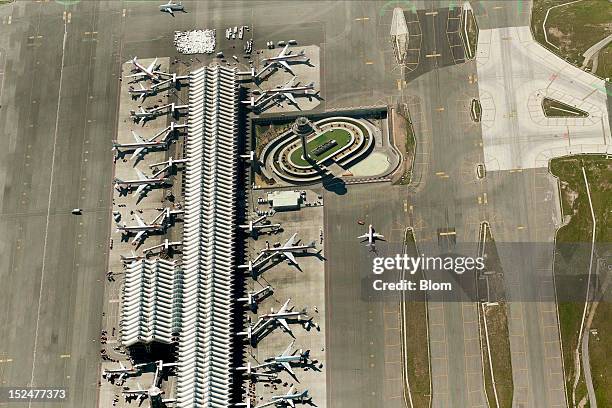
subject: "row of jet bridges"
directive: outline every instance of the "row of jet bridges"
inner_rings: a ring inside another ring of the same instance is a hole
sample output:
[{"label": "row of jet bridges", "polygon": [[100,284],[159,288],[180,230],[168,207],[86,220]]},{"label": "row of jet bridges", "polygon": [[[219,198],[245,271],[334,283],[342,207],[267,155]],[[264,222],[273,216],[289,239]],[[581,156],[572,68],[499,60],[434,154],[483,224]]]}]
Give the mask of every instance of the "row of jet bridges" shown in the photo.
[{"label": "row of jet bridges", "polygon": [[[266,79],[279,68],[284,70],[292,75],[291,79],[282,85],[267,89],[258,88],[251,90],[251,96],[241,102],[254,111],[260,113],[273,106],[285,101],[299,109],[299,104],[296,97],[314,98],[320,99],[319,91],[315,89],[314,81],[304,85],[297,81],[291,66],[295,64],[310,64],[310,61],[303,50],[295,53],[288,49],[290,44],[287,44],[277,56],[262,59],[263,67],[258,73],[253,67],[250,71],[236,72],[240,76],[248,78],[257,84],[264,80],[264,74],[268,72]],[[130,85],[129,92],[134,99],[139,99],[144,102],[147,97],[156,96],[159,92],[180,89],[184,81],[188,81],[189,77],[161,71],[156,57],[148,66],[142,65],[136,56],[129,61],[132,65],[132,74],[126,77],[133,78],[133,82],[138,84],[138,88]],[[167,104],[167,105],[150,108],[141,107],[137,110],[131,111],[131,116],[135,122],[142,124],[159,116],[170,114],[177,117],[181,115],[181,111],[188,108],[188,105]],[[151,82],[150,87],[145,87],[140,81],[145,79]]]},{"label": "row of jet bridges", "polygon": [[[149,165],[151,174],[146,174],[136,166],[148,152],[166,150],[180,137],[186,135],[187,125],[172,121],[169,126],[149,138],[143,137],[132,130],[133,143],[112,142],[116,158],[132,160],[137,178],[131,179],[114,178],[114,187],[121,195],[134,194],[138,196],[136,204],[154,188],[172,186],[172,177],[176,172],[185,170],[186,159],[175,159],[171,156],[166,161]],[[235,368],[236,372],[244,374],[251,381],[275,381],[282,369],[297,380],[294,368],[299,367],[316,369],[317,362],[310,360],[308,350],[295,349],[293,340],[284,352],[255,365],[248,363],[242,367]],[[305,309],[297,310],[290,304],[292,299],[287,299],[280,309],[259,315],[256,322],[248,325],[244,331],[237,334],[245,337],[251,344],[255,344],[274,330],[279,328],[293,337],[291,326],[297,323],[308,329],[315,326]],[[294,233],[285,243],[267,244],[255,258],[237,268],[247,271],[255,281],[260,274],[277,264],[286,261],[299,269],[297,258],[308,254],[317,255],[315,243],[301,244]],[[165,367],[173,367],[179,363],[165,363],[161,360],[154,363],[138,364],[128,368],[121,364],[119,368],[104,370],[107,378],[139,376],[155,367],[153,379],[150,387],[124,388],[122,392],[127,399],[148,400],[153,407],[178,402],[174,399],[162,399],[161,383]],[[133,210],[136,225],[128,225],[121,220],[121,214],[115,210],[113,215],[117,230],[125,237],[132,237],[132,245],[141,246],[149,235],[163,235],[186,212],[179,206],[158,208],[159,214],[148,223]],[[140,89],[130,88],[131,96],[143,100],[165,89],[176,87],[188,78],[159,71],[157,60],[145,68],[135,57],[131,62],[134,68],[130,76],[138,81],[147,80],[152,84],[148,89],[140,83]],[[176,118],[182,117],[181,111],[191,106],[170,104],[132,111],[131,116],[135,123],[142,124],[168,114]],[[144,249],[141,255],[121,256],[124,266],[128,268],[158,252],[167,252],[176,247],[182,246],[184,242],[165,239],[162,243]],[[277,406],[293,406],[298,402],[309,402],[308,390],[298,392],[292,387],[287,393],[271,397],[269,401],[261,403],[256,407]],[[251,235],[279,232],[281,224],[273,224],[264,216],[238,226]],[[293,86],[293,79],[288,87],[280,87],[270,91],[262,91],[258,100],[251,100],[253,106],[261,106],[264,99],[277,94],[282,98],[291,98],[283,95],[286,90],[292,97],[297,92],[312,90],[314,83],[305,87]],[[269,285],[260,290],[249,292],[237,301],[246,303],[248,309],[256,311],[260,302],[273,294],[274,289]],[[253,163],[256,159],[254,151],[240,157]],[[251,400],[236,405],[251,407]]]}]

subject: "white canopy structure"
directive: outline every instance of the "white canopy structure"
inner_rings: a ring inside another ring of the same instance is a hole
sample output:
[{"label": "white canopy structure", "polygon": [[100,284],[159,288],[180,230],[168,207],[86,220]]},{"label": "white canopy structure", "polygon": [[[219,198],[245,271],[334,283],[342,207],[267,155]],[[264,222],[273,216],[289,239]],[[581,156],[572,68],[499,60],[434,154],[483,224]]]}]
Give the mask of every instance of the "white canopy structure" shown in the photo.
[{"label": "white canopy structure", "polygon": [[236,223],[235,219],[237,178],[238,86],[236,70],[217,66],[212,68],[204,67],[190,73],[188,133],[186,147],[185,192],[185,208],[183,246],[183,270],[184,276],[181,332],[179,341],[176,395],[176,407],[230,407],[231,383],[233,284],[235,265],[234,257]]},{"label": "white canopy structure", "polygon": [[161,259],[150,260],[144,259],[132,262],[125,271],[125,281],[122,296],[122,310],[121,333],[122,343],[126,346],[131,346],[137,344],[149,344],[154,342],[170,344],[172,340],[172,335],[179,330],[180,318],[175,316],[176,306],[179,302],[180,293],[175,290],[180,278],[175,263]]}]

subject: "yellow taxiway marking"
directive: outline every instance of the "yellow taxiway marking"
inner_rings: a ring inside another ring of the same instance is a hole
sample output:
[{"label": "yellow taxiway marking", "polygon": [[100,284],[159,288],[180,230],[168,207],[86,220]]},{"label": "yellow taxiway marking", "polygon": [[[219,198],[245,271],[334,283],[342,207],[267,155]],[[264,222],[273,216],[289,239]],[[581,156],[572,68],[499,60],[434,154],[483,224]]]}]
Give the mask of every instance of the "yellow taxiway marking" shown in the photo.
[{"label": "yellow taxiway marking", "polygon": [[370,61],[366,61],[365,64],[367,65],[371,65],[375,63],[371,61]]},{"label": "yellow taxiway marking", "polygon": [[526,228],[525,226],[519,225],[518,227],[517,225],[517,230],[522,230]]},{"label": "yellow taxiway marking", "polygon": [[363,17],[359,18],[355,18],[355,21],[367,21],[371,18],[367,17]]},{"label": "yellow taxiway marking", "polygon": [[401,90],[401,86],[402,82],[399,78],[397,81],[397,86],[398,90]]},{"label": "yellow taxiway marking", "polygon": [[437,11],[434,11],[430,12],[426,12],[425,15],[430,15],[434,16],[438,14],[438,12]]},{"label": "yellow taxiway marking", "polygon": [[480,196],[476,197],[478,198],[478,204],[482,204],[482,197]]},{"label": "yellow taxiway marking", "polygon": [[513,169],[509,171],[510,173],[519,172],[519,173],[523,171],[523,169],[519,168],[517,169]]},{"label": "yellow taxiway marking", "polygon": [[439,233],[439,236],[445,236],[456,235],[456,232],[454,231],[450,232],[443,232]]},{"label": "yellow taxiway marking", "polygon": [[69,354],[64,354],[60,355],[60,358],[64,359],[65,358],[69,358],[72,356]]},{"label": "yellow taxiway marking", "polygon": [[487,204],[488,203],[487,194],[488,193],[483,193],[483,200],[484,204]]},{"label": "yellow taxiway marking", "polygon": [[433,54],[427,54],[426,57],[429,58],[436,57],[440,57],[441,55],[440,53],[437,53]]},{"label": "yellow taxiway marking", "polygon": [[501,9],[503,9],[503,6],[497,6],[493,7],[494,10]]},{"label": "yellow taxiway marking", "polygon": [[5,363],[12,362],[13,360],[12,358],[8,358],[6,359],[0,359],[0,363]]},{"label": "yellow taxiway marking", "polygon": [[440,107],[435,109],[437,110],[435,111],[442,112],[446,109],[444,107]]}]

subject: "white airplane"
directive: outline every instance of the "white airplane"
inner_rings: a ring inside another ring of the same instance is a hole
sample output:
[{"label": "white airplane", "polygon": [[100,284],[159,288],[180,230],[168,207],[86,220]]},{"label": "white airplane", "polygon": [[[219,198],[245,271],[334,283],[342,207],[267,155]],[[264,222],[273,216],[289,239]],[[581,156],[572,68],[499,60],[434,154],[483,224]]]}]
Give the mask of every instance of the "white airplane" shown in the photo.
[{"label": "white airplane", "polygon": [[131,190],[134,186],[137,186],[136,191],[137,194],[142,194],[148,187],[158,185],[162,185],[168,182],[168,177],[153,177],[149,178],[137,168],[134,168],[138,176],[138,179],[132,180],[124,180],[117,178],[114,179],[115,188],[120,192]]},{"label": "white airplane", "polygon": [[138,62],[138,58],[136,55],[134,58],[128,61],[132,63],[134,67],[131,71],[136,73],[126,76],[129,78],[141,78],[145,77],[150,79],[156,81],[160,79],[160,75],[157,69],[159,69],[159,65],[157,63],[158,58],[155,58],[153,62],[147,67]]},{"label": "white airplane", "polygon": [[255,76],[258,77],[265,71],[275,65],[280,65],[290,73],[293,73],[287,61],[293,61],[297,59],[301,59],[300,62],[308,63],[310,59],[306,57],[303,49],[298,53],[293,54],[291,51],[287,51],[289,47],[288,43],[277,56],[262,59],[262,63],[268,64]]},{"label": "white airplane", "polygon": [[294,233],[289,239],[286,243],[281,246],[277,247],[269,247],[269,245],[260,252],[264,253],[282,255],[289,260],[293,264],[297,265],[297,262],[293,253],[296,252],[307,252],[307,250],[315,248],[315,241],[307,245],[295,245],[296,241],[295,240],[297,233]]},{"label": "white airplane", "polygon": [[246,230],[251,234],[263,229],[276,229],[280,228],[281,224],[272,224],[266,222],[267,216],[262,216],[254,220],[249,220],[247,224],[238,225],[241,228]]},{"label": "white airplane", "polygon": [[162,113],[150,110],[146,110],[142,107],[139,107],[139,110],[136,111],[132,110],[130,111],[130,115],[135,122],[139,124],[143,124],[144,122],[148,120],[153,119],[161,114]]},{"label": "white airplane", "polygon": [[274,95],[283,97],[291,101],[292,103],[297,104],[297,102],[294,97],[294,94],[307,94],[307,92],[314,89],[314,81],[306,85],[298,85],[300,84],[292,85],[296,77],[297,76],[293,76],[285,85],[270,89],[259,91],[255,90],[253,93],[260,92],[264,95]]},{"label": "white airplane", "polygon": [[251,377],[260,378],[264,378],[270,380],[274,380],[279,376],[275,373],[260,373],[255,370],[267,368],[269,364],[252,365],[249,361],[248,363],[244,366],[236,368],[236,371],[244,371],[247,376]]},{"label": "white airplane", "polygon": [[285,350],[282,354],[272,357],[266,359],[265,362],[271,364],[278,365],[288,371],[291,375],[295,377],[295,374],[291,367],[290,363],[300,364],[308,362],[309,356],[309,350],[303,351],[302,349],[296,350],[292,352],[291,351],[296,340],[293,340]]},{"label": "white airplane", "polygon": [[141,371],[140,368],[143,364],[134,365],[131,369],[124,366],[122,362],[119,362],[121,368],[109,369],[103,369],[105,376],[116,376],[120,381],[129,375],[135,375],[140,374]]},{"label": "white airplane", "polygon": [[[151,386],[147,389],[143,389],[138,382],[138,389],[126,389],[121,392],[125,395],[131,395],[138,396],[139,400],[150,399],[158,399],[164,392],[159,387],[159,383],[161,379],[161,373],[165,367],[172,367],[177,365],[177,363],[164,363],[162,359],[155,362],[156,368],[153,380]],[[165,399],[160,402],[167,403],[175,402],[175,399]],[[142,367],[149,364],[141,364]]]},{"label": "white airplane", "polygon": [[259,301],[260,301],[265,297],[274,292],[270,285],[267,286],[257,291],[253,291],[246,293],[246,297],[238,298],[238,302],[245,302],[251,310],[255,309]]},{"label": "white airplane", "polygon": [[375,245],[375,241],[378,240],[384,240],[384,236],[382,234],[376,233],[374,229],[371,223],[368,228],[368,232],[356,238],[361,239],[363,240],[360,242],[369,242],[365,245],[370,246],[371,246]]},{"label": "white airplane", "polygon": [[144,154],[147,153],[150,148],[163,148],[167,147],[168,142],[164,141],[147,140],[143,138],[134,131],[131,131],[134,139],[134,143],[127,143],[123,144],[113,141],[113,150],[117,151],[122,149],[125,150],[134,150],[129,160],[131,160]]},{"label": "white airplane", "polygon": [[306,310],[304,309],[300,311],[293,311],[293,307],[288,307],[291,300],[290,297],[282,306],[276,313],[272,308],[270,313],[261,315],[259,319],[266,320],[273,320],[279,323],[287,332],[291,333],[291,330],[287,322],[287,319],[295,319],[300,320],[304,316],[306,316]]},{"label": "white airplane", "polygon": [[162,12],[168,13],[174,17],[174,12],[176,11],[180,11],[185,12],[184,7],[181,2],[177,3],[174,3],[173,0],[169,0],[168,3],[160,5],[158,9]]},{"label": "white airplane", "polygon": [[128,226],[125,223],[121,224],[117,224],[116,232],[121,232],[126,235],[135,234],[132,244],[134,245],[142,241],[148,233],[153,232],[160,232],[166,230],[166,224],[163,222],[158,222],[159,216],[150,224],[146,224],[140,217],[137,213],[134,213],[137,223],[137,225]]},{"label": "white airplane", "polygon": [[132,96],[135,99],[139,99],[144,101],[145,98],[149,96],[153,96],[157,94],[158,90],[156,85],[154,85],[150,88],[145,88],[142,83],[139,83],[140,88],[135,88],[132,86],[130,86],[128,91]]},{"label": "white airplane", "polygon": [[295,408],[295,403],[297,402],[302,403],[309,400],[308,393],[308,389],[296,394],[295,387],[291,387],[287,394],[278,396],[272,396],[271,400],[263,404],[257,406],[256,408],[262,408],[273,405],[278,406],[288,406],[292,408]]}]

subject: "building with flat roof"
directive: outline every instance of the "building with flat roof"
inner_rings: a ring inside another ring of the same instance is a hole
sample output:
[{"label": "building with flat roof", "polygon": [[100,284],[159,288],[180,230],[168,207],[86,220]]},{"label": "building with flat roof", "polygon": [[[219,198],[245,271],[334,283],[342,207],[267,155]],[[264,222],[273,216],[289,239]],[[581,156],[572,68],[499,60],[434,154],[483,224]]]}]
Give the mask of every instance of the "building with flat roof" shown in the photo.
[{"label": "building with flat roof", "polygon": [[279,211],[296,210],[300,209],[301,201],[301,193],[298,191],[276,191],[267,194],[267,199],[270,204],[274,210]]}]

